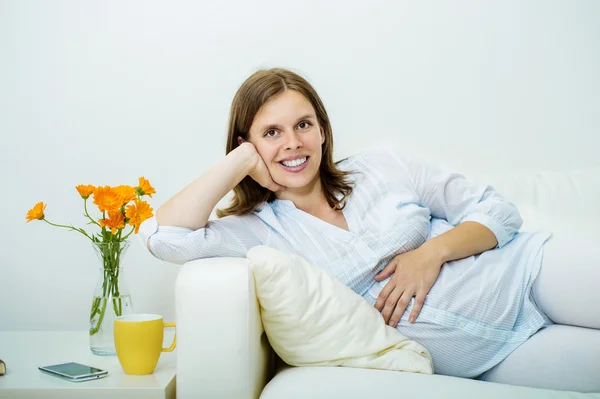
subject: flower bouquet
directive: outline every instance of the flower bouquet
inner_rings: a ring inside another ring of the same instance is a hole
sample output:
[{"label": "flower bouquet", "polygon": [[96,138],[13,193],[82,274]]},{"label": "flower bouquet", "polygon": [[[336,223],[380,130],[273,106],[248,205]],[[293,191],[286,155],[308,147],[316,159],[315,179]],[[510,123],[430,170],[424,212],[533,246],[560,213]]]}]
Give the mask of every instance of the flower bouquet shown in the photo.
[{"label": "flower bouquet", "polygon": [[[115,317],[132,312],[131,300],[125,282],[119,279],[122,272],[122,259],[129,245],[128,239],[131,234],[137,234],[142,222],[153,216],[151,206],[141,198],[147,196],[151,197],[156,191],[144,177],[140,177],[138,186],[121,185],[114,187],[107,186],[79,185],[75,187],[83,200],[84,217],[88,220],[87,224],[97,228],[98,232],[92,233],[76,226],[56,224],[47,220],[45,213],[46,204],[40,202],[27,212],[26,221],[41,220],[53,226],[64,228],[80,233],[89,239],[101,263],[100,274],[92,302],[90,317],[90,348],[93,353],[101,355],[115,355],[112,327]],[[94,203],[101,214],[101,218],[94,218],[89,214],[87,205],[88,199],[93,196]],[[128,232],[124,232],[127,226],[132,227]]]}]

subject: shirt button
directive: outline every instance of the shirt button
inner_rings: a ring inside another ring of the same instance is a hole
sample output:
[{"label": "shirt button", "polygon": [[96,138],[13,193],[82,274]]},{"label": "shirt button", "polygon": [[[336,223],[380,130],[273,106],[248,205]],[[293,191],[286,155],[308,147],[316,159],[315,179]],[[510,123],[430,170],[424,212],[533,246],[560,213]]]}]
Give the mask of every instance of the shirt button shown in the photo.
[{"label": "shirt button", "polygon": [[464,327],[465,326],[465,322],[463,321],[462,320],[459,324],[460,327]]}]

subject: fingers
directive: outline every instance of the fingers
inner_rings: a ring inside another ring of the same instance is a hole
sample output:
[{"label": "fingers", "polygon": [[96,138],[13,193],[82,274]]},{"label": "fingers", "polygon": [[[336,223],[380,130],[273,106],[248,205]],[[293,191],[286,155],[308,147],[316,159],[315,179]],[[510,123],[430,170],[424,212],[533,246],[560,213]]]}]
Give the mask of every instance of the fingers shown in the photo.
[{"label": "fingers", "polygon": [[392,261],[386,265],[383,270],[373,277],[376,281],[380,281],[385,279],[392,275],[395,271],[396,267],[396,261]]},{"label": "fingers", "polygon": [[[413,296],[412,290],[405,290],[405,288],[396,286],[391,280],[383,289],[379,295],[374,306],[382,315],[385,323],[395,328],[400,321],[402,316],[408,307]],[[414,323],[423,306],[425,295],[418,293],[414,302],[414,306],[409,317],[409,322]]]},{"label": "fingers", "polygon": [[397,303],[389,320],[388,324],[392,327],[396,327],[405,311],[409,304],[412,296],[408,291],[404,291],[404,292],[397,302]]},{"label": "fingers", "polygon": [[389,296],[393,291],[395,287],[395,283],[393,281],[389,281],[381,291],[378,297],[374,306],[381,313],[383,309]]},{"label": "fingers", "polygon": [[390,320],[397,305],[400,298],[401,298],[402,292],[400,288],[396,287],[390,294],[385,301],[384,307],[382,313],[385,323],[389,323]]},{"label": "fingers", "polygon": [[416,320],[423,306],[425,298],[425,294],[419,293],[415,298],[414,304],[413,308],[409,317],[409,322],[413,324]]}]

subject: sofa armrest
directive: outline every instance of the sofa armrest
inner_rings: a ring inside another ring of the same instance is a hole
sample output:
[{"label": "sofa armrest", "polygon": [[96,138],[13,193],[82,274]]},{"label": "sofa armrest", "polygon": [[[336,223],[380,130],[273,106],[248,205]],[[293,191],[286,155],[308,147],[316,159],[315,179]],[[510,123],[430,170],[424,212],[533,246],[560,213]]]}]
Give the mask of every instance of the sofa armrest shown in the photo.
[{"label": "sofa armrest", "polygon": [[208,258],[185,263],[176,280],[177,366],[176,384],[178,398],[213,398],[257,399],[272,375],[271,371],[274,357],[262,325],[255,290],[254,280],[246,259],[240,258]]}]

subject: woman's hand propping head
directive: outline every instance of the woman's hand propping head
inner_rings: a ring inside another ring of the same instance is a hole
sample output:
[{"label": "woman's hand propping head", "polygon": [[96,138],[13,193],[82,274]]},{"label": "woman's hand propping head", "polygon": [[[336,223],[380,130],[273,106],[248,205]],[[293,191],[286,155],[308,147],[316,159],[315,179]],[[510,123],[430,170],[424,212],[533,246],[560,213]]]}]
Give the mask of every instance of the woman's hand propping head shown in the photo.
[{"label": "woman's hand propping head", "polygon": [[252,143],[245,141],[239,136],[240,144],[240,149],[243,149],[249,153],[250,165],[250,171],[248,175],[259,184],[263,187],[273,192],[284,191],[286,187],[276,183],[273,179],[264,161]]}]

